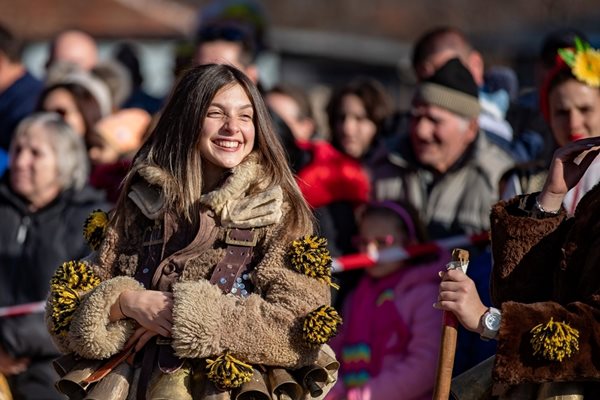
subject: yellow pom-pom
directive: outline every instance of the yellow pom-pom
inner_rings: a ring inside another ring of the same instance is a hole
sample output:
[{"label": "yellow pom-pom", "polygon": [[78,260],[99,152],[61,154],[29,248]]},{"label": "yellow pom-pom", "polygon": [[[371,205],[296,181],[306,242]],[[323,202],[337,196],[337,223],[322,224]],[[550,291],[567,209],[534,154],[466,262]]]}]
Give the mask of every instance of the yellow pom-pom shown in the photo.
[{"label": "yellow pom-pom", "polygon": [[50,294],[51,310],[51,314],[52,326],[51,333],[61,335],[65,335],[70,325],[73,315],[79,304],[80,300],[77,292],[63,285],[54,285]]},{"label": "yellow pom-pom", "polygon": [[331,265],[332,261],[327,245],[327,239],[320,237],[307,235],[301,239],[293,241],[290,253],[291,264],[295,270],[308,276],[316,278],[325,282],[338,290],[339,286],[335,284],[331,281]]},{"label": "yellow pom-pom", "polygon": [[92,250],[97,250],[99,247],[104,237],[105,231],[108,224],[108,214],[103,211],[98,209],[93,211],[87,218],[84,224],[83,235],[86,241]]},{"label": "yellow pom-pom", "polygon": [[69,261],[64,263],[57,269],[50,282],[51,288],[55,286],[64,286],[77,291],[86,291],[91,289],[98,285],[100,281],[94,274],[91,268],[87,263],[80,261]]},{"label": "yellow pom-pom", "polygon": [[218,388],[228,390],[236,388],[249,381],[250,381],[253,374],[253,370],[252,366],[237,359],[228,353],[226,353],[216,358],[215,360],[207,359],[207,376]]},{"label": "yellow pom-pom", "polygon": [[533,355],[552,361],[557,361],[561,362],[564,358],[569,358],[579,350],[579,332],[564,322],[554,322],[552,317],[548,323],[535,326],[531,331],[532,335],[530,342],[534,351]]},{"label": "yellow pom-pom", "polygon": [[303,335],[305,340],[309,343],[315,345],[320,345],[326,343],[331,338],[337,334],[338,328],[342,323],[342,319],[335,309],[333,307],[323,305],[312,311],[305,318],[303,325]]},{"label": "yellow pom-pom", "polygon": [[52,333],[63,335],[68,331],[73,315],[80,303],[79,292],[89,291],[98,285],[100,281],[93,273],[92,269],[87,263],[79,261],[70,261],[62,264],[57,270],[51,279],[50,286],[51,290],[50,297],[50,304],[52,312],[51,317],[53,324]]}]

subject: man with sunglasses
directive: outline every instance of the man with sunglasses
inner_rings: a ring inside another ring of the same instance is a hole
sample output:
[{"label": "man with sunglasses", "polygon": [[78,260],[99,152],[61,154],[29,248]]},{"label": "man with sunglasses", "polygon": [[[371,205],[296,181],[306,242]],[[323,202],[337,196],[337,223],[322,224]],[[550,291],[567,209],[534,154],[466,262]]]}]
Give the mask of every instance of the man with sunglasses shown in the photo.
[{"label": "man with sunglasses", "polygon": [[198,65],[211,64],[211,63],[232,65],[244,72],[254,83],[258,83],[258,69],[255,63],[256,51],[256,46],[253,33],[249,27],[233,21],[218,21],[205,24],[198,31],[196,35],[196,39],[194,59],[194,63]]}]

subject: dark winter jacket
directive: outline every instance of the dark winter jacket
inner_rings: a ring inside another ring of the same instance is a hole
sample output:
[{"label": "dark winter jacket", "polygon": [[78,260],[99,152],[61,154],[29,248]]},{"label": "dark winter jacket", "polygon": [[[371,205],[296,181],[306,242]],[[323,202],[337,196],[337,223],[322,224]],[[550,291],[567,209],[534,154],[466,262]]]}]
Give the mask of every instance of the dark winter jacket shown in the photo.
[{"label": "dark winter jacket", "polygon": [[[82,235],[83,223],[92,210],[100,208],[107,209],[103,194],[86,186],[82,191],[69,190],[63,193],[49,205],[36,212],[28,211],[26,202],[11,191],[6,178],[0,185],[0,265],[0,307],[46,300],[49,290],[49,281],[57,266],[68,260],[86,255],[89,251]],[[47,330],[42,313],[35,313],[30,315],[0,318],[0,345],[14,357],[26,357],[32,359],[32,365],[38,362],[46,363],[50,369],[49,360],[59,354],[52,342]],[[27,379],[22,376],[14,377],[25,385]],[[47,382],[47,389],[52,387],[55,377]],[[38,398],[52,398],[47,394]],[[39,376],[31,380],[40,380]]]}]

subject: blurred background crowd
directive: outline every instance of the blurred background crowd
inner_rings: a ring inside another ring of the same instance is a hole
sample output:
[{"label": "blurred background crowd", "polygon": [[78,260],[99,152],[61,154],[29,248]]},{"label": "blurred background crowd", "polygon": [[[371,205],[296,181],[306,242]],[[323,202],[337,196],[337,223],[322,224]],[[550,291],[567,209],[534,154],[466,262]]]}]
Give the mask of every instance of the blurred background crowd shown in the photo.
[{"label": "blurred background crowd", "polygon": [[[488,210],[496,200],[539,189],[554,149],[574,139],[600,135],[600,88],[576,76],[557,52],[561,48],[579,49],[581,44],[600,46],[600,10],[592,0],[475,2],[467,0],[410,2],[388,0],[360,1],[188,0],[0,0],[0,220],[0,307],[45,300],[51,275],[60,262],[84,256],[88,251],[80,229],[89,212],[98,208],[109,210],[118,197],[120,183],[181,71],[198,64],[229,63],[244,71],[261,89],[302,191],[313,210],[334,257],[484,232],[489,228]],[[377,398],[426,399],[432,389],[439,336],[439,315],[432,309],[438,277],[433,271],[443,265],[444,254],[417,260],[414,265],[437,263],[434,268],[421,268],[408,285],[399,261],[367,276],[378,284],[366,287],[364,271],[343,272],[336,277],[342,288],[334,297],[336,307],[346,315],[347,329],[337,344],[347,388],[368,384],[384,389]],[[48,390],[54,380],[48,361],[57,356],[39,312],[17,317],[0,317],[0,372],[7,378],[15,398],[59,398]],[[454,372],[458,374],[494,353],[494,345],[461,331]],[[489,304],[490,249],[473,246],[470,272],[485,302]],[[386,298],[396,304],[400,322],[372,325],[390,334],[381,336],[361,331],[364,318],[388,318],[377,309]],[[600,166],[595,167],[564,203],[571,213],[581,196],[599,179]],[[373,365],[362,369],[352,364],[353,342],[368,343]],[[390,349],[376,341],[397,339]],[[387,350],[398,357],[383,358]],[[396,371],[386,378],[384,369]]]}]

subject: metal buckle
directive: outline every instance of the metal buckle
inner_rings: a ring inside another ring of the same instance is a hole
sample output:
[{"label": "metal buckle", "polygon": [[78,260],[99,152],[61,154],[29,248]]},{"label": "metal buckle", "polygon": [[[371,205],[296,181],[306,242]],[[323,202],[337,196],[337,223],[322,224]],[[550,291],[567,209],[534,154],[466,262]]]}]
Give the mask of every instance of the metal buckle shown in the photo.
[{"label": "metal buckle", "polygon": [[231,245],[243,246],[248,247],[252,247],[256,246],[257,240],[257,236],[253,230],[248,231],[252,234],[252,239],[250,240],[241,240],[231,237],[231,232],[232,234],[233,229],[228,229],[226,234],[225,243]]}]

